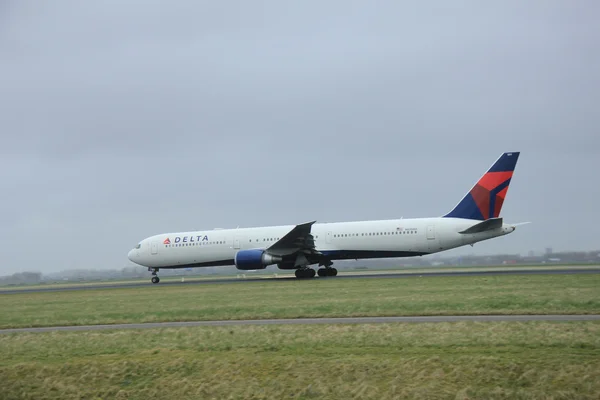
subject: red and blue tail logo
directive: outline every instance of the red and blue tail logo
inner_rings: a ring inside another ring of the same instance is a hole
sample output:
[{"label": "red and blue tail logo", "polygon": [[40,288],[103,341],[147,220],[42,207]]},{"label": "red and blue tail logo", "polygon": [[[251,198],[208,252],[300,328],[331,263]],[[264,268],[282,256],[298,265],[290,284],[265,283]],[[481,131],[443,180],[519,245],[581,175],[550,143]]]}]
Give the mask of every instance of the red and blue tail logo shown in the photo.
[{"label": "red and blue tail logo", "polygon": [[461,218],[479,220],[485,220],[499,217],[500,212],[507,193],[510,182],[512,178],[520,152],[513,152],[511,153],[504,153],[494,164],[480,179],[477,183],[453,210],[443,217],[456,218]]}]

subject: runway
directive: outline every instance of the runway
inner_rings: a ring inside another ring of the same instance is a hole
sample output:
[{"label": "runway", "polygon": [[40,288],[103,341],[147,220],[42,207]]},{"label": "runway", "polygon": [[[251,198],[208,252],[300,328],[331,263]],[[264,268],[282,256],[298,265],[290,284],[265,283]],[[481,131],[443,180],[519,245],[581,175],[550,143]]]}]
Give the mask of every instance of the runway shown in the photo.
[{"label": "runway", "polygon": [[[155,285],[149,282],[144,282],[126,283],[77,285],[57,287],[38,287],[3,290],[0,290],[0,295],[5,294],[14,294],[28,292],[51,292],[81,290],[98,289],[111,289],[145,287],[153,287],[158,288],[167,286],[186,285],[227,284],[254,282],[276,282],[296,280],[298,278],[292,277],[275,278],[265,277],[249,277],[238,279],[233,277],[212,279],[197,279],[185,281],[164,281]],[[427,277],[473,276],[514,275],[559,274],[596,274],[600,273],[600,268],[586,269],[565,268],[563,269],[528,269],[494,270],[431,272],[403,272],[352,274],[346,274],[342,270],[337,277],[319,278],[312,279],[353,279],[376,278],[404,278]]]},{"label": "runway", "polygon": [[466,315],[462,316],[409,316],[387,317],[362,317],[322,318],[274,319],[246,320],[195,321],[148,323],[120,324],[75,326],[62,326],[4,329],[0,330],[0,334],[21,333],[35,333],[65,331],[74,331],[140,329],[174,328],[208,326],[257,325],[296,325],[319,324],[365,324],[388,323],[431,323],[468,321],[481,322],[516,321],[520,322],[535,321],[558,321],[562,322],[575,321],[600,321],[600,315]]}]

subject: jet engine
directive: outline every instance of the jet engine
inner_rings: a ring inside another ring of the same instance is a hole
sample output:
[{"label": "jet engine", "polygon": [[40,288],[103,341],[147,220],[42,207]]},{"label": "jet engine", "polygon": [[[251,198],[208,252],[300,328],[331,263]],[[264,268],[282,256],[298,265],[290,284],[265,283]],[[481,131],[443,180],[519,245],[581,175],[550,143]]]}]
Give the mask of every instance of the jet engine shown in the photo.
[{"label": "jet engine", "polygon": [[241,250],[236,253],[234,260],[235,265],[237,269],[242,270],[249,270],[262,269],[266,268],[266,266],[278,263],[282,261],[282,258],[278,256],[274,256],[267,253],[263,250],[257,249],[251,249],[249,250]]}]

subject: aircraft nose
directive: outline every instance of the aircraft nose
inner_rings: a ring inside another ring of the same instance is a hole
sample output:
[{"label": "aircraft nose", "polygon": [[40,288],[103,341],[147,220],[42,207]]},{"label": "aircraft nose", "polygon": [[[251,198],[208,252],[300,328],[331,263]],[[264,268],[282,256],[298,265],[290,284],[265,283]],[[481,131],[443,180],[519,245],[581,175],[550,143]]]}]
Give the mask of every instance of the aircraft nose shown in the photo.
[{"label": "aircraft nose", "polygon": [[135,252],[133,249],[129,251],[128,256],[127,256],[129,260],[133,262],[135,258]]}]

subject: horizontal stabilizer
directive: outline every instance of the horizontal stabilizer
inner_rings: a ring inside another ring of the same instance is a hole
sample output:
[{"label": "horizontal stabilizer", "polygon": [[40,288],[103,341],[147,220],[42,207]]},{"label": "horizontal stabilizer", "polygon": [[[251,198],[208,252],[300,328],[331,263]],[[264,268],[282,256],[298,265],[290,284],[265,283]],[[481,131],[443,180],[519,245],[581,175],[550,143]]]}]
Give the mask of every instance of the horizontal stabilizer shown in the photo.
[{"label": "horizontal stabilizer", "polygon": [[465,234],[472,234],[486,231],[501,228],[503,225],[503,218],[492,218],[481,222],[474,225],[463,231],[458,233]]},{"label": "horizontal stabilizer", "polygon": [[519,223],[510,224],[510,225],[515,227],[518,226],[529,224],[532,222],[521,222]]}]

